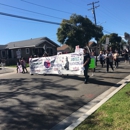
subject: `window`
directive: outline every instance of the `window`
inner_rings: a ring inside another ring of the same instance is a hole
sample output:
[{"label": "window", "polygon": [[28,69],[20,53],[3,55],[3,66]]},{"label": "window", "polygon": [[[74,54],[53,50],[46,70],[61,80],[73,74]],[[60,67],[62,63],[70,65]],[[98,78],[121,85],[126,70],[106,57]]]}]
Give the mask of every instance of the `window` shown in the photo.
[{"label": "window", "polygon": [[50,47],[48,47],[46,51],[47,51],[47,52],[51,57],[53,54],[53,49]]},{"label": "window", "polygon": [[5,50],[2,50],[1,53],[2,58],[5,58],[6,57],[6,53]]},{"label": "window", "polygon": [[26,48],[26,54],[29,54],[30,52],[29,48]]}]

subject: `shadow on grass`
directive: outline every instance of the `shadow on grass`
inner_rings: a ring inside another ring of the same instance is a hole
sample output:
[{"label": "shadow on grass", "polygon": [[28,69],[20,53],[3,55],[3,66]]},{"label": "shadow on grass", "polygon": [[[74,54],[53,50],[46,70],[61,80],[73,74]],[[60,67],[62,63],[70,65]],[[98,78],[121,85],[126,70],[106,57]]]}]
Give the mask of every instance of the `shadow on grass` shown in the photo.
[{"label": "shadow on grass", "polygon": [[[102,115],[99,115],[103,113],[95,113],[91,115],[77,127],[73,130],[80,130],[95,129],[95,128],[100,129],[96,126],[100,126],[102,123],[103,122],[102,119],[98,118]],[[111,119],[103,125],[105,126],[101,128],[104,130],[105,129],[109,129],[112,125],[112,120]]]}]

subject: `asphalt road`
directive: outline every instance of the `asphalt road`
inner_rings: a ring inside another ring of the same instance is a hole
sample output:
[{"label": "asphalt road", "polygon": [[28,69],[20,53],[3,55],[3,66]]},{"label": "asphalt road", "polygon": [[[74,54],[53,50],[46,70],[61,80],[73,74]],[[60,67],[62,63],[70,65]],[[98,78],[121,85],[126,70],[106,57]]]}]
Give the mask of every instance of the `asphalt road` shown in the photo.
[{"label": "asphalt road", "polygon": [[[54,128],[55,125],[83,106],[102,93],[107,90],[125,77],[129,75],[130,71],[130,65],[122,62],[119,68],[115,70],[115,72],[106,73],[106,69],[98,67],[94,76],[92,77],[90,76],[89,84],[84,84],[84,76],[66,76],[62,77],[57,75],[45,75],[47,76],[39,75],[34,75],[32,76],[28,74],[18,74],[16,73],[7,75],[1,74],[0,79],[0,130],[48,130]],[[91,75],[91,71],[89,74]]]}]

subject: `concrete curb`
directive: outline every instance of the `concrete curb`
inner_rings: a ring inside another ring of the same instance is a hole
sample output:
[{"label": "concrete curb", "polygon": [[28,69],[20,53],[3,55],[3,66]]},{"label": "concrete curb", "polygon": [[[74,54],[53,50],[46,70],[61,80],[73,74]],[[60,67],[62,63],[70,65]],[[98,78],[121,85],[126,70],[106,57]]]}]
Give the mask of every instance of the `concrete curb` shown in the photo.
[{"label": "concrete curb", "polygon": [[[78,119],[65,129],[66,130],[72,130],[78,126],[80,124],[89,116],[93,113],[102,105],[107,101],[119,91],[124,87],[127,83],[128,82],[130,81],[130,75],[124,78],[124,79],[117,83],[118,84],[122,84],[107,96],[105,97],[98,103],[88,111],[82,116]],[[95,99],[94,100],[98,99],[98,98],[103,96],[103,94],[104,96],[106,92],[104,92],[104,93],[100,95]],[[111,91],[112,88],[116,88],[114,87],[113,87],[108,90],[107,91],[107,92]]]}]

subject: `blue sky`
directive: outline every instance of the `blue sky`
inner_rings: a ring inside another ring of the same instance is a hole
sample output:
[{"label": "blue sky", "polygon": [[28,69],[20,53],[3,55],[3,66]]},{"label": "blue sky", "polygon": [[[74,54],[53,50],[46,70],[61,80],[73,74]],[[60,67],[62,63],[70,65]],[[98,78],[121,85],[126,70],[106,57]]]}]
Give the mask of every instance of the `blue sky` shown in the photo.
[{"label": "blue sky", "polygon": [[[19,0],[0,0],[0,12],[2,12],[21,16],[33,18],[38,19],[55,22],[61,23],[62,19],[69,19],[72,13],[73,14],[74,13],[79,14],[83,16],[87,16],[92,22],[94,22],[94,18],[92,12],[93,11],[88,11],[88,9],[92,8],[92,5],[86,5],[88,4],[97,1],[89,0],[23,0],[25,1]],[[59,25],[50,24],[37,22],[26,20],[9,17],[1,15],[0,16],[0,45],[2,44],[6,44],[10,42],[24,40],[30,39],[32,38],[45,37],[45,36],[49,38],[58,44],[59,44],[57,40],[57,35],[56,35]],[[125,31],[126,32],[130,33],[130,27],[129,25],[130,21],[129,17],[130,7],[130,0],[100,0],[99,3],[96,3],[95,6],[101,5],[99,7],[95,9],[96,13],[96,17],[97,23],[98,25],[102,25],[104,29],[104,33],[117,33],[121,36],[123,36]],[[39,14],[29,12],[9,7],[8,6],[11,6],[31,11],[39,13]],[[27,2],[31,2],[42,6],[45,6],[43,7],[38,6],[27,3]],[[1,4],[5,4],[6,6],[5,6]],[[56,9],[56,10],[50,10],[52,9]],[[49,7],[47,8],[43,8],[45,7]],[[57,10],[61,10],[59,11],[55,11]]]}]

